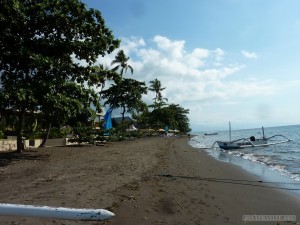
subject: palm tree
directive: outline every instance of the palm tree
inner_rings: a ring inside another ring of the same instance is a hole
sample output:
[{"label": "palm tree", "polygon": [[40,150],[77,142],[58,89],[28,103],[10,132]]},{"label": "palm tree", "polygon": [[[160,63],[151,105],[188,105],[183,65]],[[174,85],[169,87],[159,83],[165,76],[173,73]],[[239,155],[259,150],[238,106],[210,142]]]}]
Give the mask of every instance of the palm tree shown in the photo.
[{"label": "palm tree", "polygon": [[166,105],[167,104],[163,101],[167,101],[167,98],[163,98],[161,92],[162,91],[166,89],[165,87],[163,88],[161,87],[161,83],[158,79],[154,79],[156,80],[150,81],[150,87],[148,89],[151,91],[155,92],[155,98],[153,98],[154,100],[154,105],[151,107],[155,108],[159,108],[164,105]]},{"label": "palm tree", "polygon": [[126,56],[123,50],[120,50],[117,54],[115,58],[112,62],[111,65],[118,64],[112,70],[112,71],[116,71],[120,69],[121,69],[120,71],[121,79],[122,77],[124,72],[126,73],[129,68],[131,72],[133,75],[133,69],[128,63],[129,57]]}]

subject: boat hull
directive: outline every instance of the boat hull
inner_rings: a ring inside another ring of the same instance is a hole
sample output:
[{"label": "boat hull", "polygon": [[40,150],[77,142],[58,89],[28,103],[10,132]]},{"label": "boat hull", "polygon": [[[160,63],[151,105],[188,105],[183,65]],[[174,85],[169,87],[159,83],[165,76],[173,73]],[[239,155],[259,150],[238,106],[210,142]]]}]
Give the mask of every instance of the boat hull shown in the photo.
[{"label": "boat hull", "polygon": [[245,142],[227,142],[217,141],[218,146],[222,149],[225,150],[231,150],[244,148],[251,147],[261,147],[269,145],[266,139],[260,139],[260,140]]},{"label": "boat hull", "polygon": [[213,132],[211,133],[207,133],[203,134],[206,136],[217,135],[219,134],[217,132]]}]

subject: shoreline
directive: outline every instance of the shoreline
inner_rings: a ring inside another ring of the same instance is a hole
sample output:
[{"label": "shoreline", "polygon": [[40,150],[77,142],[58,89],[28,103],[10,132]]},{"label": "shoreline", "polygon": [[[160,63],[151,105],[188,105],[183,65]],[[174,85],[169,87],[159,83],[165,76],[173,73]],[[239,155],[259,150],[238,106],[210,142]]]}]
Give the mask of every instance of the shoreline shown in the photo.
[{"label": "shoreline", "polygon": [[[102,208],[109,209],[117,215],[111,220],[103,222],[73,221],[18,217],[1,217],[1,224],[94,224],[128,225],[133,224],[222,224],[255,224],[255,222],[242,222],[243,215],[296,215],[299,222],[300,216],[300,198],[291,195],[282,190],[271,188],[263,183],[256,184],[257,177],[245,171],[238,166],[219,161],[203,151],[199,151],[188,144],[188,137],[172,137],[166,138],[154,137],[116,143],[112,143],[107,147],[81,147],[45,148],[41,150],[32,150],[16,160],[0,154],[0,179],[2,190],[0,194],[1,202],[6,203],[12,203],[87,208]],[[276,224],[276,222],[265,222],[261,224]]]},{"label": "shoreline", "polygon": [[[193,146],[193,141],[192,143],[190,139],[189,145],[198,150],[199,151],[204,151],[211,157],[218,161],[223,162],[229,163],[235,165],[239,167],[243,170],[251,174],[252,175],[256,176],[261,180],[265,182],[278,187],[292,195],[300,196],[300,182],[293,179],[288,176],[289,175],[287,171],[279,171],[275,168],[273,168],[266,164],[257,160],[258,161],[254,161],[247,159],[243,158],[240,154],[234,154],[235,152],[233,151],[230,153],[223,151],[207,148],[203,148],[195,146]],[[198,137],[195,134],[194,137]]]},{"label": "shoreline", "polygon": [[250,174],[256,176],[260,180],[264,182],[269,184],[269,185],[277,187],[285,192],[295,196],[300,197],[300,183],[282,174],[278,171],[271,168],[267,165],[258,162],[245,159],[235,155],[228,155],[221,158],[223,159],[218,159],[218,158],[214,153],[206,151],[208,155],[219,161],[229,163],[236,166]]}]

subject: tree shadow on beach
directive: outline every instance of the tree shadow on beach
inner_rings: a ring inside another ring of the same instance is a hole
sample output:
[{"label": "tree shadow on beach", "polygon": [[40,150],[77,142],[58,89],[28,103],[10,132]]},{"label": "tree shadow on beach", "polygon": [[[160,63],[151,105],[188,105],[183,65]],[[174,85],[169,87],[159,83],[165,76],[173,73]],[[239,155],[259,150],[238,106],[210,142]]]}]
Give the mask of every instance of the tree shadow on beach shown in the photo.
[{"label": "tree shadow on beach", "polygon": [[12,163],[16,163],[15,162],[32,160],[33,161],[40,160],[44,160],[48,159],[49,155],[47,154],[41,154],[34,150],[27,150],[21,153],[18,153],[14,151],[12,152],[0,152],[0,167],[4,167]]}]

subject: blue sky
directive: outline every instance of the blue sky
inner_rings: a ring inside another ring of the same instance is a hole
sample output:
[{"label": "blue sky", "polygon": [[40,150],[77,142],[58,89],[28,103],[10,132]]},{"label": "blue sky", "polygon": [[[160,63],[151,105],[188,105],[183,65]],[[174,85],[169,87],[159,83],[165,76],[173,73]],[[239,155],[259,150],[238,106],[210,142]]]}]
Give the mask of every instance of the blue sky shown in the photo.
[{"label": "blue sky", "polygon": [[[300,105],[298,99],[300,95],[300,0],[292,0],[179,0],[82,0],[90,7],[100,10],[107,26],[113,31],[114,36],[122,40],[121,47],[130,58],[130,64],[134,69],[134,75],[126,74],[125,76],[144,81],[148,84],[150,80],[159,79],[166,89],[163,94],[172,103],[179,104],[190,111],[189,118],[193,131],[221,130],[226,129],[230,120],[233,129],[289,125],[300,124]],[[98,62],[109,66],[116,52],[103,58],[99,58]],[[150,92],[145,101],[150,102],[153,97]]]}]

